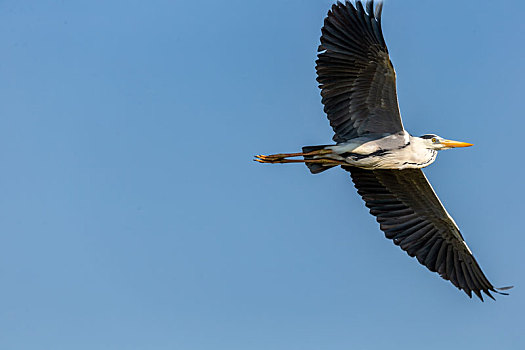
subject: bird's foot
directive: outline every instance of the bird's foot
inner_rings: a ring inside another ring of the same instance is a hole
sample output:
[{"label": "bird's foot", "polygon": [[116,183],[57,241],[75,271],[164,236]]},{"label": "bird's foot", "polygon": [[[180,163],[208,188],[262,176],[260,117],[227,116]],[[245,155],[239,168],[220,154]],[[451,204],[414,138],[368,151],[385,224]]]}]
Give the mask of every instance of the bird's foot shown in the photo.
[{"label": "bird's foot", "polygon": [[285,159],[292,157],[301,157],[316,156],[328,154],[332,153],[332,150],[328,149],[321,149],[315,151],[304,153],[284,153],[268,155],[256,155],[254,160],[263,163],[286,163],[305,162],[305,160],[301,160]]},{"label": "bird's foot", "polygon": [[[272,155],[256,155],[253,160],[261,163],[274,163],[272,164],[279,163],[314,163],[323,164],[329,166],[344,165],[344,162],[332,159],[326,159],[319,158],[321,159],[288,159],[288,154],[276,154]],[[309,154],[299,154],[302,156]]]},{"label": "bird's foot", "polygon": [[296,162],[301,160],[284,159],[287,157],[282,154],[275,154],[273,155],[256,155],[254,161],[256,161],[262,163],[286,163],[291,161],[295,161]]}]

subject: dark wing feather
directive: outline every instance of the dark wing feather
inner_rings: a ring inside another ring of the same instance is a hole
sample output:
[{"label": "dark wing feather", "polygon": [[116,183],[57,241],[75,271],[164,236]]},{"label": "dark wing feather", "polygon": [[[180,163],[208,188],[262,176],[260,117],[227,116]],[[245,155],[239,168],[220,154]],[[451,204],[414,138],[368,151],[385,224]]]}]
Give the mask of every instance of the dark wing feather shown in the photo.
[{"label": "dark wing feather", "polygon": [[343,167],[350,172],[355,186],[372,214],[376,217],[385,236],[390,239],[431,271],[439,273],[443,279],[449,280],[458,288],[471,297],[473,292],[483,301],[481,291],[492,298],[491,291],[502,294],[496,290],[486,277],[464,241],[456,224],[444,208],[421,169],[391,170],[368,170],[352,167]]},{"label": "dark wing feather", "polygon": [[359,0],[354,7],[350,2],[334,4],[329,12],[322,29],[321,43],[316,67],[324,108],[335,134],[334,141],[341,142],[367,134],[393,134],[403,130],[396,93],[396,77],[381,30],[381,15],[382,3],[378,4],[374,14],[373,1],[366,2],[366,12]]}]

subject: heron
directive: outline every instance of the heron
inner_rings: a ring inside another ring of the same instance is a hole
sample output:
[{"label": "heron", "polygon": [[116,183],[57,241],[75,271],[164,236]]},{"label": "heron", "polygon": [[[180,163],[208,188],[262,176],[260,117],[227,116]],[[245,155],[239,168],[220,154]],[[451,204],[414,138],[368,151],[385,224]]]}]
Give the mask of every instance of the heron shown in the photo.
[{"label": "heron", "polygon": [[472,146],[471,143],[449,140],[434,134],[413,137],[405,130],[401,119],[396,89],[396,75],[381,29],[382,2],[368,1],[364,4],[358,0],[354,4],[348,1],[333,4],[326,17],[322,28],[316,70],[324,108],[334,133],[333,140],[335,144],[303,147],[300,153],[285,153],[255,156],[254,160],[263,163],[305,163],[313,175],[339,165],[348,172],[357,190],[387,238],[431,271],[436,273],[472,298],[472,292],[483,302],[483,293],[494,300],[491,292],[506,295],[503,291],[513,287],[495,288],[485,275],[466,243],[457,225],[440,201],[422,170],[435,161],[438,151]]}]

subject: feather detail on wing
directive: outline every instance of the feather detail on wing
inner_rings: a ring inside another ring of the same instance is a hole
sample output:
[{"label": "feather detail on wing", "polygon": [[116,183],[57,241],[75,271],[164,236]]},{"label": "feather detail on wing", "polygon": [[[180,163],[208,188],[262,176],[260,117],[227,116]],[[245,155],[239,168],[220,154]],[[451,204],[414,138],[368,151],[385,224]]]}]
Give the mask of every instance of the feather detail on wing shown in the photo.
[{"label": "feather detail on wing", "polygon": [[335,133],[334,141],[341,142],[367,134],[393,134],[403,130],[396,93],[396,77],[381,30],[381,17],[382,3],[378,4],[374,13],[373,0],[366,3],[366,12],[361,2],[356,2],[355,8],[348,0],[345,4],[339,3],[333,5],[324,23],[316,68],[325,112]]},{"label": "feather detail on wing", "polygon": [[472,291],[483,301],[482,292],[492,298],[491,291],[503,295],[490,283],[466,244],[456,224],[441,203],[421,169],[391,170],[368,170],[352,167],[342,167],[349,171],[356,188],[370,210],[371,214],[375,216],[386,237],[390,239],[431,271],[439,273],[441,277],[452,282],[455,286],[472,298]]}]

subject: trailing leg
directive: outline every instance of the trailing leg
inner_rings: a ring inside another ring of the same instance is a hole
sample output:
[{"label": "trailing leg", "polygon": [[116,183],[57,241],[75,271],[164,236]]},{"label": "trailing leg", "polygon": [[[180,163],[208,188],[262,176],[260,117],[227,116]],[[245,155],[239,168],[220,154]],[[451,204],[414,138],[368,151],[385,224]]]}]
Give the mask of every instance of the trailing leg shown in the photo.
[{"label": "trailing leg", "polygon": [[[269,155],[257,155],[254,160],[261,163],[306,163],[306,164],[312,173],[319,173],[334,166],[346,164],[342,161],[330,158],[321,158],[325,155],[331,154],[333,153],[331,149],[326,149],[327,146],[305,146],[302,153],[285,153]],[[288,159],[293,157],[304,157],[304,159]]]}]

